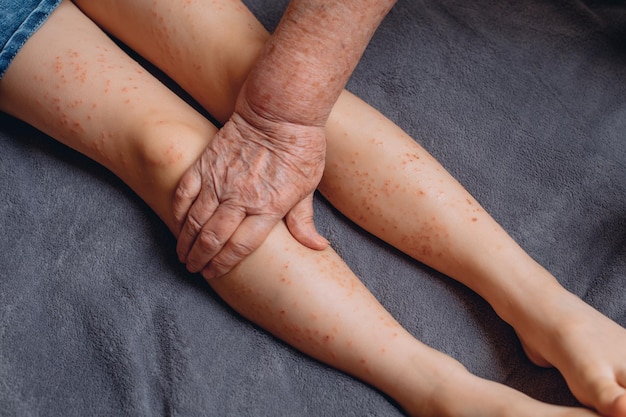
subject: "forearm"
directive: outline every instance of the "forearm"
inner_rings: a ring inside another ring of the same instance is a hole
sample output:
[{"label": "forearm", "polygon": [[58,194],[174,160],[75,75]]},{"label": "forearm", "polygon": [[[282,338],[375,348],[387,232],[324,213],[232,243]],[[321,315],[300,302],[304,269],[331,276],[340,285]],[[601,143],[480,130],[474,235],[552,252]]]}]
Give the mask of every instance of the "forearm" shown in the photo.
[{"label": "forearm", "polygon": [[273,120],[311,126],[323,126],[331,109],[352,73],[377,27],[396,0],[339,1],[317,0],[292,0],[280,23],[247,79],[242,96],[249,107],[260,116]]}]

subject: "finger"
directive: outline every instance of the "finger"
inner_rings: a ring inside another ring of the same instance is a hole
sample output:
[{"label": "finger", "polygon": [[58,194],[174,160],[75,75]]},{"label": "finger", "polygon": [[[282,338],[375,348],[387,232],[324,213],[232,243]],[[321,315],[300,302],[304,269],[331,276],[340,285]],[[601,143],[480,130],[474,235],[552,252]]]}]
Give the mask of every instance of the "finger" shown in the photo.
[{"label": "finger", "polygon": [[191,250],[201,231],[204,226],[209,220],[217,209],[219,205],[219,201],[211,189],[205,189],[196,199],[186,215],[183,226],[178,236],[177,248],[177,252],[179,259],[182,263],[187,263],[187,259]]},{"label": "finger", "polygon": [[293,237],[305,246],[315,250],[323,250],[328,247],[329,243],[326,239],[317,232],[314,222],[313,203],[313,194],[311,194],[295,205],[287,214],[285,218],[287,226]]},{"label": "finger", "polygon": [[215,212],[202,228],[189,253],[186,261],[187,269],[191,272],[201,272],[207,265],[222,249],[245,218],[245,211],[238,206],[226,204],[221,204],[215,211]]},{"label": "finger", "polygon": [[265,240],[271,231],[280,220],[280,217],[262,216],[258,215],[256,216],[249,216],[245,218],[223,248],[211,261],[207,267],[203,270],[202,275],[208,280],[222,276],[229,272],[238,264],[249,255],[255,251]]},{"label": "finger", "polygon": [[190,208],[200,193],[202,185],[202,177],[193,166],[184,174],[175,191],[172,206],[172,211],[175,223],[175,234],[180,234],[182,228]]}]

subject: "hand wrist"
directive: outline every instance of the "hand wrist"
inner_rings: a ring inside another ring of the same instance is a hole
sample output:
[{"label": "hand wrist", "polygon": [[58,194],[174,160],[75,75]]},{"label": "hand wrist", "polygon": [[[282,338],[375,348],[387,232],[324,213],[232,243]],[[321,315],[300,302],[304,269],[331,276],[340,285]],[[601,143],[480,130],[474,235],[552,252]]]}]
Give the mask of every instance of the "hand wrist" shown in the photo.
[{"label": "hand wrist", "polygon": [[325,143],[324,126],[313,126],[303,125],[266,114],[260,114],[246,104],[239,104],[231,117],[230,121],[236,125],[241,132],[245,134],[246,140],[255,142],[270,150],[289,154],[293,163],[298,164],[309,158],[314,159],[318,157],[324,159],[326,145]]},{"label": "hand wrist", "polygon": [[[279,65],[267,69],[268,65],[262,65],[252,71],[240,91],[236,105],[235,111],[248,116],[252,119],[259,118],[265,121],[271,121],[281,123],[291,123],[296,125],[316,127],[323,127],[336,100],[335,94],[318,87],[316,82],[306,82],[304,74],[296,74],[287,67],[283,68]],[[306,78],[311,79],[317,76],[309,73]]]},{"label": "hand wrist", "polygon": [[242,90],[248,101],[249,106],[266,118],[282,120],[302,125],[324,126],[331,110],[360,58],[374,31],[395,0],[367,0],[358,4],[347,2],[330,2],[323,0],[292,0],[275,32],[269,40],[248,77]]}]

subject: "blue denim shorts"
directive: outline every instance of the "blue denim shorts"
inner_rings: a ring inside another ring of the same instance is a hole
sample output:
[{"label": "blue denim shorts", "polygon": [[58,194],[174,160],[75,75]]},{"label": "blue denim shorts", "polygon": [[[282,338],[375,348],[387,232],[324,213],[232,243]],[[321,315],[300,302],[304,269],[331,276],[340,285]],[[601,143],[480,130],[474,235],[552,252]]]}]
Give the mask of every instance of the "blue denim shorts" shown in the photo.
[{"label": "blue denim shorts", "polygon": [[39,29],[49,16],[61,2],[61,0],[0,0],[0,79],[4,74],[9,65],[22,47],[35,31]]}]

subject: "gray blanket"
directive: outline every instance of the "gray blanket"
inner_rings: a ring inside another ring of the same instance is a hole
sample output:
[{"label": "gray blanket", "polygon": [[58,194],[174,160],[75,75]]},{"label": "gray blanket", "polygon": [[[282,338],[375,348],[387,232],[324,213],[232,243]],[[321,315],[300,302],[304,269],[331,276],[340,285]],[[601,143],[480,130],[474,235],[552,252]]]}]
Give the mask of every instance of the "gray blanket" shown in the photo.
[{"label": "gray blanket", "polygon": [[[175,240],[151,210],[110,172],[18,121],[0,115],[0,416],[402,416],[402,412],[386,397],[370,387],[305,356],[236,315],[198,276],[187,273],[175,257]],[[396,122],[442,162],[533,257],[549,269],[567,288],[626,327],[626,53],[623,12],[614,1],[584,3],[578,0],[400,0],[377,32],[347,87]],[[376,296],[409,331],[424,342],[460,360],[475,374],[508,384],[536,398],[560,404],[576,404],[558,373],[533,366],[525,357],[514,334],[479,297],[457,283],[412,260],[355,227],[318,195],[315,202],[317,226]],[[247,4],[270,29],[276,24],[288,1],[248,0]]]}]

